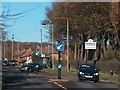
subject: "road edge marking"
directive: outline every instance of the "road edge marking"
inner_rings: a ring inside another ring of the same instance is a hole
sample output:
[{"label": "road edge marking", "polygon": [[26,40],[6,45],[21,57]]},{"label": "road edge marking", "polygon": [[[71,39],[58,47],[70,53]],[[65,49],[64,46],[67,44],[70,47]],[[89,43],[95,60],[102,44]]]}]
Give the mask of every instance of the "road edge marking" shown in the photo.
[{"label": "road edge marking", "polygon": [[53,83],[66,90],[69,90],[65,87],[64,87],[60,84],[56,82],[53,82]]}]

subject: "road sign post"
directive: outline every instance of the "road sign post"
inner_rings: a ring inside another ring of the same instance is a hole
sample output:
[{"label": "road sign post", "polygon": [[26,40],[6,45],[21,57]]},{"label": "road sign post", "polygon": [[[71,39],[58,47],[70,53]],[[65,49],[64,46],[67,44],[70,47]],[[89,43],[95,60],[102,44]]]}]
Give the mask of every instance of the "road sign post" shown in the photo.
[{"label": "road sign post", "polygon": [[96,42],[95,42],[91,39],[89,39],[88,42],[85,42],[85,49],[87,49],[86,52],[86,62],[87,64],[88,54],[89,53],[88,49],[96,49]]},{"label": "road sign post", "polygon": [[61,79],[61,66],[62,68],[60,57],[61,52],[59,50],[58,52],[58,79]]},{"label": "road sign post", "polygon": [[40,56],[40,51],[38,50],[35,51],[35,56]]},{"label": "road sign post", "polygon": [[58,72],[58,79],[61,79],[61,69],[62,67],[60,58],[61,56],[61,52],[62,52],[64,48],[64,44],[63,46],[59,40],[57,43],[56,41],[56,49],[58,52],[58,66],[57,64]]}]

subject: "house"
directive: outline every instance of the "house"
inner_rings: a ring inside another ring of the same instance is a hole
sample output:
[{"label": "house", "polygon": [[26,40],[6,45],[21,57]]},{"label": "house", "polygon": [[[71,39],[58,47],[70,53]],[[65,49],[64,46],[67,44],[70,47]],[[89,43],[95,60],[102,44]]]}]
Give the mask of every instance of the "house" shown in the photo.
[{"label": "house", "polygon": [[29,60],[28,59],[32,54],[33,52],[30,48],[26,50],[25,49],[20,52],[19,51],[18,61],[21,62],[25,60]]},{"label": "house", "polygon": [[[40,51],[41,49],[40,45],[37,45],[36,49],[38,49],[41,53],[41,57],[52,57],[53,55],[54,59],[54,60],[58,60],[58,50],[57,52],[55,46],[53,49],[53,54],[52,51],[52,44],[44,44],[46,45],[43,44],[42,48],[42,52]],[[27,60],[30,56],[31,55],[32,55],[34,51],[29,47],[29,49],[25,50],[27,49],[24,49],[18,52],[18,54],[16,60],[18,60],[20,62]],[[65,50],[62,52],[61,53],[61,60],[68,60],[66,59],[67,55],[67,54]]]}]

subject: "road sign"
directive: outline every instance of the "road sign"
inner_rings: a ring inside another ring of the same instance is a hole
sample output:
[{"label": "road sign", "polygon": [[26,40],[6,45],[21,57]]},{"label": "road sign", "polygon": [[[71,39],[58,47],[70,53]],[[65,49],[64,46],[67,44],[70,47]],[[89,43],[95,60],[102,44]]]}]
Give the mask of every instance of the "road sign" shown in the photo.
[{"label": "road sign", "polygon": [[57,68],[61,69],[62,67],[61,63],[60,65],[59,63]]},{"label": "road sign", "polygon": [[40,56],[40,51],[38,50],[36,50],[35,53],[36,56]]},{"label": "road sign", "polygon": [[91,39],[89,39],[88,42],[85,42],[85,49],[96,49],[96,42],[95,42]]},{"label": "road sign", "polygon": [[56,47],[57,51],[63,51],[64,47],[64,45],[60,43],[60,41],[59,41],[57,42],[56,43]]}]

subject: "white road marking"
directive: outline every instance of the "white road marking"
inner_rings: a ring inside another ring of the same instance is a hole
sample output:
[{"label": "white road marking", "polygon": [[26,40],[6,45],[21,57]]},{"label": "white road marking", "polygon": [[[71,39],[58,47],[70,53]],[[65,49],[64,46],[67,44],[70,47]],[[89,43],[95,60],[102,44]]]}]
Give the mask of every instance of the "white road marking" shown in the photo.
[{"label": "white road marking", "polygon": [[68,89],[64,87],[56,82],[53,83],[66,90]]}]

